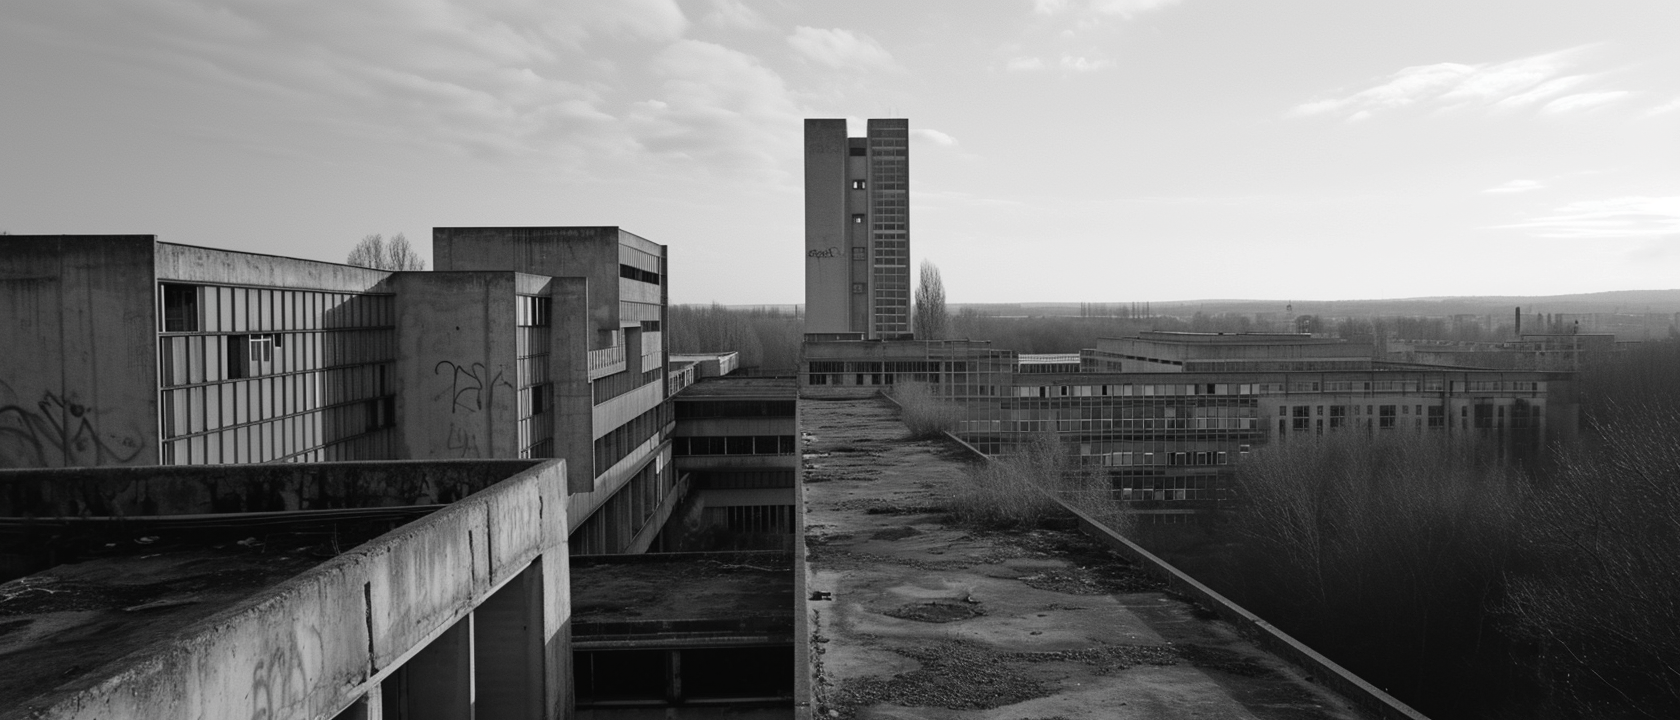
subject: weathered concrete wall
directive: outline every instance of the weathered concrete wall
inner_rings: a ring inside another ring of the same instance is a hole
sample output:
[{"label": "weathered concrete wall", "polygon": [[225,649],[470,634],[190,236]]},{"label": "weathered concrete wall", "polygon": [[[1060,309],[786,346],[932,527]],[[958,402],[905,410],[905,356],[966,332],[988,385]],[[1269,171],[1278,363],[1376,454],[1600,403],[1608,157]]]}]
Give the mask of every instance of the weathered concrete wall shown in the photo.
[{"label": "weathered concrete wall", "polygon": [[851,252],[848,234],[851,221],[847,216],[847,177],[846,162],[848,155],[847,128],[845,119],[805,119],[804,131],[805,244],[805,333],[843,333],[856,330],[850,321],[851,290],[848,266]]},{"label": "weathered concrete wall", "polygon": [[[595,467],[593,445],[595,434],[593,393],[590,385],[587,350],[590,346],[587,339],[592,333],[587,302],[590,286],[587,277],[555,278],[550,287],[551,323],[549,365],[555,403],[554,438],[555,455],[566,459],[571,493],[592,490],[595,476],[600,469]],[[581,521],[581,516],[571,515],[575,521]]]},{"label": "weathered concrete wall", "polygon": [[384,284],[393,274],[388,271],[287,257],[157,242],[155,252],[157,279],[220,284],[247,285],[293,289],[305,289],[360,293],[388,291]]},{"label": "weathered concrete wall", "polygon": [[513,271],[557,277],[586,277],[589,281],[590,350],[605,347],[601,331],[618,329],[619,231],[616,227],[483,227],[479,228],[433,228],[434,262],[439,271]]},{"label": "weathered concrete wall", "polygon": [[541,602],[541,627],[534,628],[543,657],[540,718],[565,717],[570,699],[570,650],[566,627],[570,612],[564,509],[565,471],[563,463],[551,461],[527,469],[483,491],[396,530],[201,621],[188,630],[128,657],[119,667],[107,666],[44,694],[14,716],[58,719],[131,718],[135,720],[193,718],[313,719],[331,717],[365,696],[378,706],[380,683],[511,581],[535,579],[541,586],[529,592]]},{"label": "weathered concrete wall", "polygon": [[141,465],[158,463],[157,359],[156,338],[158,327],[152,236],[4,236],[0,238],[0,324],[5,330],[0,346],[0,468]]},{"label": "weathered concrete wall", "polygon": [[627,482],[650,463],[663,470],[670,466],[672,460],[670,443],[654,437],[648,439],[609,468],[604,468],[592,485],[579,490],[575,480],[568,501],[567,517],[576,525],[580,525],[614,495],[622,489]]},{"label": "weathered concrete wall", "polygon": [[397,290],[397,356],[395,371],[400,457],[421,459],[517,457],[516,318],[516,275],[511,272],[433,272],[396,274],[389,283]]},{"label": "weathered concrete wall", "polygon": [[157,466],[126,468],[0,470],[0,517],[129,517],[244,512],[269,512],[339,508],[388,507],[451,503],[480,491],[538,463],[532,460],[498,460],[473,462],[391,461],[223,466]]},{"label": "weathered concrete wall", "polygon": [[598,437],[603,436],[630,421],[656,407],[665,400],[666,384],[664,377],[660,377],[654,381],[618,396],[592,408],[594,436]]}]

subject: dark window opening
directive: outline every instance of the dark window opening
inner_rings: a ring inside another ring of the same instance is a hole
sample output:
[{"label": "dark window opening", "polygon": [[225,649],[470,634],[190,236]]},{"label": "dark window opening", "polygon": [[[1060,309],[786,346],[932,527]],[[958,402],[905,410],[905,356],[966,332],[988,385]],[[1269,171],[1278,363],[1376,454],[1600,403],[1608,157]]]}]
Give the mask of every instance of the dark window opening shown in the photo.
[{"label": "dark window opening", "polygon": [[196,332],[200,330],[199,287],[191,285],[165,284],[162,287],[164,306],[164,332]]},{"label": "dark window opening", "polygon": [[620,264],[620,274],[621,278],[636,280],[653,284],[659,284],[660,278],[659,273],[638,268],[625,264]]}]

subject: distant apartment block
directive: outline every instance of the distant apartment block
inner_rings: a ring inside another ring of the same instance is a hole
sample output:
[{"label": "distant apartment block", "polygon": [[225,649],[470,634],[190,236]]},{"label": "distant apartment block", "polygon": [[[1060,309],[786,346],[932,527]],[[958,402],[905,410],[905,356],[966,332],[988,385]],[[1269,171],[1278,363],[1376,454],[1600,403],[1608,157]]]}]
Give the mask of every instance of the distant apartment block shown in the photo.
[{"label": "distant apartment block", "polygon": [[667,305],[665,247],[614,227],[522,227],[518,228],[438,228],[433,235],[436,272],[389,272],[314,261],[162,243],[149,236],[7,236],[0,239],[0,315],[10,336],[0,352],[0,467],[64,467],[466,458],[565,458],[573,552],[594,554],[645,550],[674,502],[669,432],[672,423],[663,331]]},{"label": "distant apartment block", "polygon": [[806,119],[804,129],[805,215],[806,335],[813,339],[902,339],[911,337],[910,290],[910,238],[908,180],[908,121],[903,119],[870,119],[865,137],[849,138],[845,119]]}]

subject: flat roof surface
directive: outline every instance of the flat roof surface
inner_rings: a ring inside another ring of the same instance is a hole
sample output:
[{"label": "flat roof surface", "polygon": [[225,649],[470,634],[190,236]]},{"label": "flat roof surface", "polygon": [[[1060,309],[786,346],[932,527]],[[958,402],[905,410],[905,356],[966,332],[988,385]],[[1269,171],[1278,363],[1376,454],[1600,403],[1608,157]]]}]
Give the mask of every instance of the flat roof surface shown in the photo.
[{"label": "flat roof surface", "polygon": [[810,592],[829,599],[808,599],[820,716],[843,718],[982,718],[1164,718],[1313,720],[1363,717],[1344,700],[1303,679],[1301,672],[1243,639],[1234,628],[1173,594],[1141,569],[1073,530],[975,531],[946,524],[942,507],[964,479],[968,453],[949,441],[910,441],[894,407],[881,400],[807,400],[801,403],[802,425],[815,466],[804,472]]},{"label": "flat roof surface", "polygon": [[110,676],[99,668],[142,648],[171,639],[198,622],[238,606],[270,588],[390,529],[390,523],[380,522],[306,533],[257,530],[214,537],[161,533],[117,541],[85,555],[83,559],[0,584],[0,717],[25,717],[31,699],[49,696],[59,698]]},{"label": "flat roof surface", "polygon": [[717,553],[651,553],[627,556],[588,556],[572,558],[570,570],[572,636],[581,649],[593,645],[620,646],[671,646],[701,638],[743,638],[791,642],[795,608],[792,556],[781,552],[721,552]]},{"label": "flat roof surface", "polygon": [[677,399],[707,398],[714,397],[783,397],[793,400],[797,395],[798,388],[796,379],[788,377],[714,377],[701,379],[679,392]]}]

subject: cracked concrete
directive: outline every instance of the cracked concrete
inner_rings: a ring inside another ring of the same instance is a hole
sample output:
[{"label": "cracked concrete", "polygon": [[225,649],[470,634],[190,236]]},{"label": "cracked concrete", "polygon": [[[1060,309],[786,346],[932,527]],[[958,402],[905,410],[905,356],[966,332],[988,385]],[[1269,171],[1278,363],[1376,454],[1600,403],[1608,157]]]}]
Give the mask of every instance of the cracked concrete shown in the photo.
[{"label": "cracked concrete", "polygon": [[1240,637],[1233,628],[1176,596],[1124,559],[1072,530],[1038,529],[1007,533],[981,532],[947,524],[942,508],[965,480],[966,457],[952,444],[909,440],[891,405],[879,400],[807,401],[800,403],[808,464],[805,490],[810,596],[804,605],[812,618],[811,652],[819,661],[817,718],[976,718],[1002,720],[1069,718],[1164,718],[1322,720],[1363,717],[1347,702],[1302,678],[1302,673]]}]

